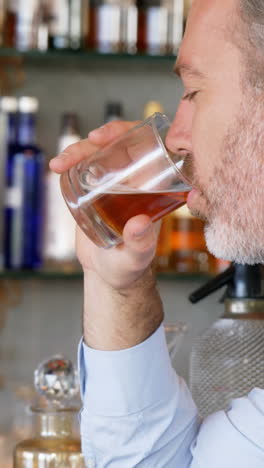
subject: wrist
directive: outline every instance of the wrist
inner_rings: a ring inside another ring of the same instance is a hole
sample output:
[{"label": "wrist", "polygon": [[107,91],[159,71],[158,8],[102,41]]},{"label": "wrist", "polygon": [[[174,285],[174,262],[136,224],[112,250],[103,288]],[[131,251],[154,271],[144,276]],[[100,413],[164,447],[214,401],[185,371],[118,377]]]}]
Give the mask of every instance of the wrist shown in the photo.
[{"label": "wrist", "polygon": [[142,342],[154,333],[162,322],[164,317],[162,305],[156,286],[156,281],[150,266],[144,273],[126,288],[115,288],[108,283],[103,279],[94,271],[84,271],[84,339],[87,345],[95,349],[108,350],[118,350],[132,347]]}]

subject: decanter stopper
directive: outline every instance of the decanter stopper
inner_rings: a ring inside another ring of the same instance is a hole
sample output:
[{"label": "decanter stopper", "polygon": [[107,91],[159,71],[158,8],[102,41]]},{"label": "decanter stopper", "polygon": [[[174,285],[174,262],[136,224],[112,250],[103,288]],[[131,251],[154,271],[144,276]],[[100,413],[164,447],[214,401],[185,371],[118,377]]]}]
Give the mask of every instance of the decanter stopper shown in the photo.
[{"label": "decanter stopper", "polygon": [[78,394],[79,386],[78,374],[76,368],[71,361],[67,359],[62,355],[56,355],[42,362],[37,368],[34,373],[34,381],[35,387],[39,394],[47,399],[46,400],[56,405],[60,404],[61,405],[65,404],[65,401],[72,399]]}]

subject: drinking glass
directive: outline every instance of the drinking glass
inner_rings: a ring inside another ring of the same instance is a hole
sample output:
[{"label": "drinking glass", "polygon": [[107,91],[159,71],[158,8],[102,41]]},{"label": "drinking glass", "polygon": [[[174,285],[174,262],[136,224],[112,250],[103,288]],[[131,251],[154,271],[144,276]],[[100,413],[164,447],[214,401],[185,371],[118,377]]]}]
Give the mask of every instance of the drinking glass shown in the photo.
[{"label": "drinking glass", "polygon": [[123,228],[129,219],[140,214],[146,214],[154,222],[183,205],[186,201],[188,193],[191,189],[189,182],[189,175],[191,171],[191,164],[187,157],[179,154],[172,154],[166,147],[166,136],[171,123],[165,114],[156,113],[143,122],[137,125],[111,143],[70,169],[61,175],[61,190],[67,204],[77,223],[87,236],[99,247],[109,248],[121,244]]}]

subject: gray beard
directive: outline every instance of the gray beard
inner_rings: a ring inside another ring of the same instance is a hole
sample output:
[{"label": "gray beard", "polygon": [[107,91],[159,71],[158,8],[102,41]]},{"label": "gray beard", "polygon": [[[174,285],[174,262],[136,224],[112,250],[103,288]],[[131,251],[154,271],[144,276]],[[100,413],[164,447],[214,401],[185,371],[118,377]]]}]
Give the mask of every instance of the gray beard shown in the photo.
[{"label": "gray beard", "polygon": [[206,195],[209,202],[207,224],[205,230],[205,235],[208,248],[211,253],[219,258],[243,264],[251,264],[264,263],[264,105],[258,102],[257,98],[252,96],[242,105],[237,119],[233,127],[223,141],[221,152],[224,156],[219,158],[219,164],[215,170],[214,176],[210,182]]}]

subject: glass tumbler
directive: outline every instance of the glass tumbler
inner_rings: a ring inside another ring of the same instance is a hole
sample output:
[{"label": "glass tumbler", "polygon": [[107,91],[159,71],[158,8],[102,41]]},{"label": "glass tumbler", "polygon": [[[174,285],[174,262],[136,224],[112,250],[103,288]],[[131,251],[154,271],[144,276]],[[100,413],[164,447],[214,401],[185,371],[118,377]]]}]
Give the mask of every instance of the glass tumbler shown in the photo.
[{"label": "glass tumbler", "polygon": [[154,222],[183,205],[191,188],[188,180],[192,170],[190,160],[186,156],[179,154],[172,154],[166,147],[166,136],[170,126],[170,121],[164,114],[156,113],[92,155],[61,175],[61,190],[67,204],[78,225],[93,242],[100,247],[109,248],[122,243],[122,232],[127,221],[134,216],[142,214],[148,215]]}]

